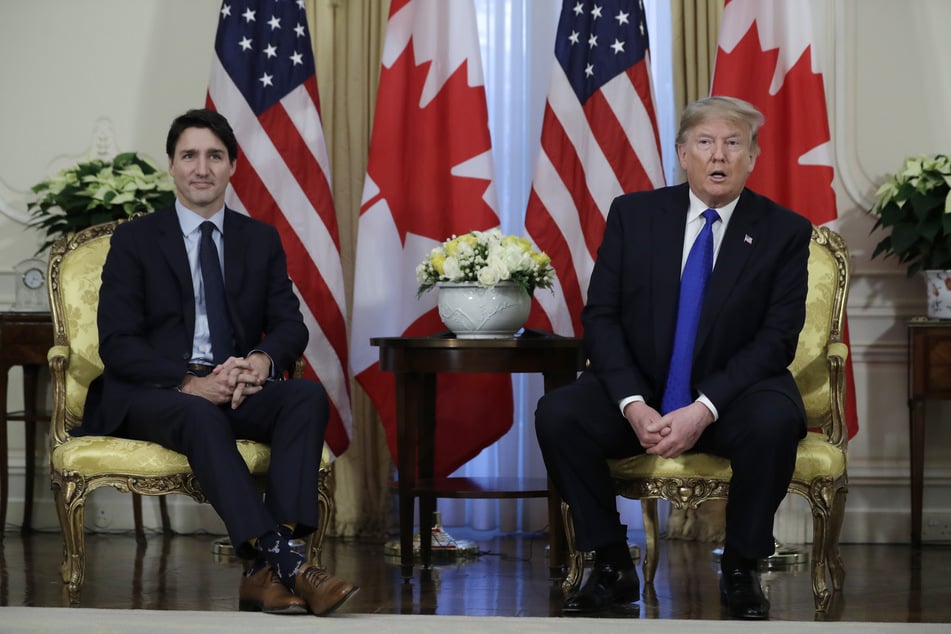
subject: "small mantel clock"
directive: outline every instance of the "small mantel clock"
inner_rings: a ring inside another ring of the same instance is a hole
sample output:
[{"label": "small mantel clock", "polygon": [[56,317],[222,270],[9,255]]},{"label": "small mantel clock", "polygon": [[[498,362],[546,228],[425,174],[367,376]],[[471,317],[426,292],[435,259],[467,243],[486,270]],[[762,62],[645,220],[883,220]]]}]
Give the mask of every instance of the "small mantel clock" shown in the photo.
[{"label": "small mantel clock", "polygon": [[10,310],[19,311],[41,312],[50,310],[47,283],[47,265],[45,261],[30,257],[14,266],[15,301]]}]

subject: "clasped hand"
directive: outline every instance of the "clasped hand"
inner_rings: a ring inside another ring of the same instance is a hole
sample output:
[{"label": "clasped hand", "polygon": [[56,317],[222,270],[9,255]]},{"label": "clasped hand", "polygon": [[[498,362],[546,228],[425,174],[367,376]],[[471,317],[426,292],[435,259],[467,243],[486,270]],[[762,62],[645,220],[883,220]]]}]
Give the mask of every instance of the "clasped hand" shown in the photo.
[{"label": "clasped hand", "polygon": [[247,397],[259,392],[263,387],[270,370],[270,361],[266,355],[259,353],[254,353],[247,357],[230,357],[224,362],[216,366],[211,373],[203,377],[188,375],[182,385],[182,391],[189,394],[202,397],[218,405],[230,402],[232,409],[237,409]]},{"label": "clasped hand", "polygon": [[625,407],[624,414],[647,454],[658,455],[665,458],[675,458],[694,446],[705,428],[713,421],[713,415],[703,403],[695,402],[662,416],[658,411],[640,400],[629,404]]}]

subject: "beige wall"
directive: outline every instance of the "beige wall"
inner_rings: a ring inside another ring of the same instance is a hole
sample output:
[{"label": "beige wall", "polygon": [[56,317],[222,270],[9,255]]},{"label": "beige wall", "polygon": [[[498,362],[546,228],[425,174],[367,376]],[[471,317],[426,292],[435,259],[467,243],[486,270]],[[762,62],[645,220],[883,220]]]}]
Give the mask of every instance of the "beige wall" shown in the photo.
[{"label": "beige wall", "polygon": [[[854,279],[849,311],[861,431],[850,447],[851,486],[844,535],[846,541],[906,541],[908,534],[908,465],[905,320],[924,311],[922,284],[888,263],[868,260],[876,238],[868,236],[872,224],[866,212],[878,180],[911,153],[951,152],[951,73],[947,68],[951,43],[943,32],[951,21],[951,4],[942,0],[834,0],[828,4],[828,17],[836,25],[830,38],[827,80],[837,158],[836,184],[842,231],[853,253]],[[203,104],[219,0],[78,0],[71,2],[4,1],[0,7],[0,90],[3,94],[0,133],[0,305],[13,302],[12,265],[34,253],[41,236],[23,227],[27,189],[61,166],[101,149],[140,150],[163,162],[163,141],[168,122],[183,109]],[[951,407],[934,407],[928,421],[925,511],[951,515],[951,426],[942,422],[951,412]],[[808,538],[812,520],[798,498],[784,505],[776,532],[781,541],[798,542]],[[19,523],[22,500],[23,443],[19,423],[11,423],[12,496],[8,522]],[[96,495],[98,507],[86,515],[114,529],[132,525],[127,498]],[[35,525],[56,528],[41,462]],[[183,506],[176,516],[179,528],[214,525],[213,512]],[[11,406],[18,407],[19,371],[11,373]]]}]

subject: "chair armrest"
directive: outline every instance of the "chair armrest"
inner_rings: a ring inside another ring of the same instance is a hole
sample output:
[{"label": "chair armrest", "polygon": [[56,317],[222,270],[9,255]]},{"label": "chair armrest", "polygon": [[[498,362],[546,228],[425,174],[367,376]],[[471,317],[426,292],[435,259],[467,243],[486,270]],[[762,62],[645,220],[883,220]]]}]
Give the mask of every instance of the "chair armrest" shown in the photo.
[{"label": "chair armrest", "polygon": [[49,350],[47,356],[48,361],[51,365],[54,361],[54,359],[65,359],[68,364],[70,353],[69,346],[59,345],[54,345]]},{"label": "chair armrest", "polygon": [[66,427],[65,386],[65,377],[70,358],[70,348],[65,345],[54,345],[49,350],[47,356],[49,366],[52,392],[53,407],[50,421],[49,446],[51,452],[59,445],[67,441],[69,437]]},{"label": "chair armrest", "polygon": [[836,357],[840,358],[843,362],[848,358],[849,352],[848,346],[844,343],[840,342],[833,342],[828,345],[827,352],[827,358]]},{"label": "chair armrest", "polygon": [[844,451],[847,451],[848,437],[845,418],[846,362],[849,353],[848,346],[841,342],[832,342],[828,346],[826,355],[829,369],[831,408],[830,427],[828,431],[829,441]]}]

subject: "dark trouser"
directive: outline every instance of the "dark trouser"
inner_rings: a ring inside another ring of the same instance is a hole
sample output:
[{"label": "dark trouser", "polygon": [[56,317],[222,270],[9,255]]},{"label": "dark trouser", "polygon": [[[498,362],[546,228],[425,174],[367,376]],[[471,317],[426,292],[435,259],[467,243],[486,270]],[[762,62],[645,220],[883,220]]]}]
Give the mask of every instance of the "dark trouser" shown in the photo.
[{"label": "dark trouser", "polygon": [[[645,453],[631,427],[596,379],[586,374],[573,384],[548,393],[540,399],[535,416],[536,434],[548,472],[561,496],[570,505],[575,527],[577,549],[587,551],[627,540],[618,515],[615,492],[605,460]],[[773,527],[774,515],[785,495],[794,470],[797,444],[804,431],[803,416],[798,405],[779,391],[751,389],[742,394],[720,413],[720,418],[703,432],[694,449],[722,456],[730,460],[733,472],[726,514],[726,548],[739,557],[754,559],[768,556],[774,552]]]},{"label": "dark trouser", "polygon": [[[145,390],[134,400],[123,424],[115,435],[154,442],[186,455],[202,490],[222,519],[239,554],[250,556],[247,542],[282,524],[296,524],[296,536],[314,531],[318,524],[317,484],[325,430],[329,414],[327,396],[322,384],[301,379],[267,383],[262,391],[249,397],[234,411],[229,404],[218,406],[203,398],[165,389]],[[271,445],[271,455],[265,495],[263,499],[236,447],[235,439],[248,439]]]}]

